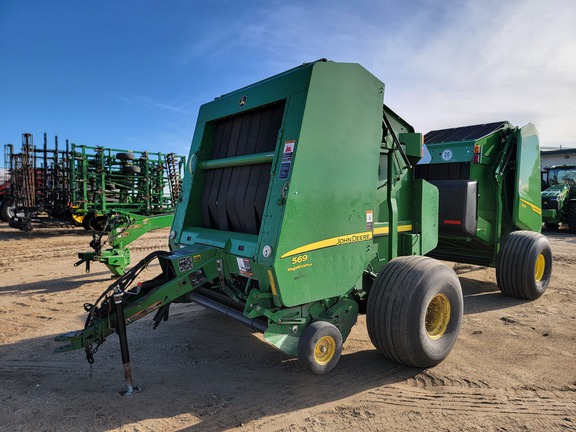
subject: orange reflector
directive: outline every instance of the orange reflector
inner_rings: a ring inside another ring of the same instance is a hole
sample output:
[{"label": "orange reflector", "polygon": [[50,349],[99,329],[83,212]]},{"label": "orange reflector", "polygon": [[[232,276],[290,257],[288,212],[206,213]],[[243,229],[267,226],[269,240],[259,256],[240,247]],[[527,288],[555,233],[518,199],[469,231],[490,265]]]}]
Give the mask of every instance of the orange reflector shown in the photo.
[{"label": "orange reflector", "polygon": [[474,154],[480,154],[481,152],[481,146],[479,145],[474,145],[474,151],[473,149]]},{"label": "orange reflector", "polygon": [[462,221],[458,220],[444,220],[443,223],[449,225],[461,225],[462,223]]}]

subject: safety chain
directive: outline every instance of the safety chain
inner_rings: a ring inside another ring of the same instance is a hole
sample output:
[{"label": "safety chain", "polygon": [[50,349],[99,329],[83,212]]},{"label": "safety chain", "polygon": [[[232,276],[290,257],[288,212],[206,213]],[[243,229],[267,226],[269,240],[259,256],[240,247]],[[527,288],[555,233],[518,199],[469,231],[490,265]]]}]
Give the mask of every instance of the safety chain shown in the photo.
[{"label": "safety chain", "polygon": [[86,358],[90,366],[89,378],[92,379],[93,377],[93,371],[94,355],[98,350],[100,344],[97,345],[95,349],[92,349],[92,344],[88,344],[85,346],[85,350]]}]

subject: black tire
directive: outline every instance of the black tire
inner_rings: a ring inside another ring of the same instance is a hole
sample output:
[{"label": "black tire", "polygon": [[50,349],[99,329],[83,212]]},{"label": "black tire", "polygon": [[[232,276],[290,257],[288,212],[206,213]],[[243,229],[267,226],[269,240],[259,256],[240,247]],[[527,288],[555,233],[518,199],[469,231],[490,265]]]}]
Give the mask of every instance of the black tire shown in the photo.
[{"label": "black tire", "polygon": [[559,228],[559,224],[557,223],[545,223],[546,230],[547,229],[551,231],[557,231]]},{"label": "black tire", "polygon": [[1,204],[0,207],[0,217],[3,221],[8,222],[16,215],[15,208],[14,204],[12,203],[11,199],[4,199]]},{"label": "black tire", "polygon": [[567,219],[568,227],[568,231],[573,234],[576,234],[576,201],[572,201],[569,203]]},{"label": "black tire", "polygon": [[323,321],[317,321],[310,324],[304,331],[299,341],[298,348],[298,359],[302,365],[315,374],[321,375],[329,372],[333,370],[340,358],[343,344],[343,339],[341,334],[337,327],[330,323]]},{"label": "black tire", "polygon": [[30,232],[33,230],[33,226],[31,220],[27,218],[22,222],[22,231],[26,232]]},{"label": "black tire", "polygon": [[89,231],[93,228],[90,227],[91,221],[95,216],[96,215],[92,212],[88,212],[83,218],[82,221],[82,225],[85,230]]},{"label": "black tire", "polygon": [[496,275],[498,286],[502,293],[509,296],[523,299],[534,300],[541,296],[545,291],[550,281],[552,270],[552,253],[548,240],[541,234],[529,231],[515,231],[508,235],[504,241],[496,262]]},{"label": "black tire", "polygon": [[91,219],[89,223],[90,229],[99,232],[103,231],[105,229],[107,221],[107,216],[96,216]]},{"label": "black tire", "polygon": [[136,155],[134,153],[128,152],[122,152],[116,154],[116,159],[124,161],[131,161],[136,159]]},{"label": "black tire", "polygon": [[448,356],[457,340],[461,325],[463,312],[463,298],[459,279],[450,267],[434,259],[420,256],[406,256],[391,260],[379,273],[369,293],[366,318],[369,337],[377,349],[386,357],[394,361],[405,365],[423,368],[435,366]]},{"label": "black tire", "polygon": [[130,166],[124,166],[123,169],[123,174],[138,174],[141,172],[141,168],[137,166],[133,166],[129,165]]}]

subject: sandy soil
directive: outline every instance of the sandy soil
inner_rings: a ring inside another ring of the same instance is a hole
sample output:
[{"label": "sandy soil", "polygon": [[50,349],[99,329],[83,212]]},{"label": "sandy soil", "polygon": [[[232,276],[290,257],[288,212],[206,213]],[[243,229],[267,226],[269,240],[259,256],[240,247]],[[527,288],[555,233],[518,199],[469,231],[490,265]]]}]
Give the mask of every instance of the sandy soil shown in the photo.
[{"label": "sandy soil", "polygon": [[[553,281],[545,295],[533,303],[507,298],[496,289],[494,270],[474,266],[454,265],[462,283],[465,300],[465,315],[460,337],[451,355],[440,365],[428,371],[396,365],[380,356],[370,343],[362,316],[344,346],[344,353],[336,369],[327,376],[314,376],[304,371],[296,361],[271,347],[248,329],[193,304],[175,305],[169,320],[153,332],[150,316],[128,327],[135,384],[141,385],[143,392],[124,399],[117,392],[123,388],[123,374],[117,338],[112,335],[97,353],[92,371],[81,351],[53,355],[54,335],[81,328],[85,317],[82,304],[93,301],[110,284],[110,275],[103,265],[93,265],[91,274],[73,266],[76,252],[88,249],[89,234],[81,229],[39,229],[26,234],[1,225],[0,237],[0,431],[210,431],[225,430],[268,431],[351,431],[416,430],[453,431],[576,430],[576,237],[560,231],[549,235],[555,257]],[[166,249],[167,230],[160,230],[136,242],[132,250],[133,263],[153,250]],[[158,269],[151,268],[151,278]]]}]

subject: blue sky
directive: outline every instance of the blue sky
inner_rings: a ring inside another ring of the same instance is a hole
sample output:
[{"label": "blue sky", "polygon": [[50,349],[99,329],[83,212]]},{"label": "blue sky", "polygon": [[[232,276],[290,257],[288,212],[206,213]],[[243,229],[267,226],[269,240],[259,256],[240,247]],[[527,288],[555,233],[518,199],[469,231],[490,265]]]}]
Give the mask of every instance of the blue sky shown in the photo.
[{"label": "blue sky", "polygon": [[56,0],[0,0],[0,144],[13,143],[19,147],[22,132],[32,132],[38,145],[44,133],[81,144],[127,149],[188,153],[199,106],[220,95],[295,66],[324,57],[336,61],[360,63],[386,84],[385,102],[420,131],[502,120],[518,125],[537,124],[543,146],[576,146],[576,3],[571,0],[460,0],[255,1],[111,0],[88,1]]}]

